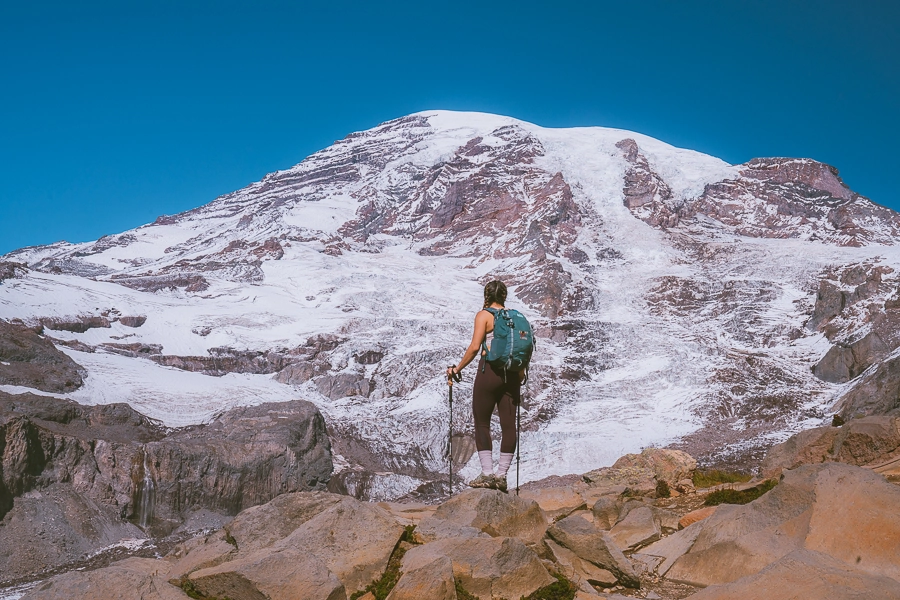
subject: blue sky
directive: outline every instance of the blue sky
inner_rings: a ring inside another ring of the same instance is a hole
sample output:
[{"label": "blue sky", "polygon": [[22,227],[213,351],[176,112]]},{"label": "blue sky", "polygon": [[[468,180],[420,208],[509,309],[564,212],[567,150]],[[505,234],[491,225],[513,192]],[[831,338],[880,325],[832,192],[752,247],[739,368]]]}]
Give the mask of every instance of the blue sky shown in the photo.
[{"label": "blue sky", "polygon": [[897,141],[900,136],[900,3],[879,1],[589,2],[273,2],[139,1],[21,2],[3,1],[0,12],[0,251],[61,240],[85,241],[150,222],[158,216],[193,208],[290,165],[347,134],[414,111],[436,108],[496,112],[551,127],[595,125],[630,129],[737,163],[759,156],[808,156],[836,166],[850,187],[881,204],[900,209],[894,178],[900,158]]}]

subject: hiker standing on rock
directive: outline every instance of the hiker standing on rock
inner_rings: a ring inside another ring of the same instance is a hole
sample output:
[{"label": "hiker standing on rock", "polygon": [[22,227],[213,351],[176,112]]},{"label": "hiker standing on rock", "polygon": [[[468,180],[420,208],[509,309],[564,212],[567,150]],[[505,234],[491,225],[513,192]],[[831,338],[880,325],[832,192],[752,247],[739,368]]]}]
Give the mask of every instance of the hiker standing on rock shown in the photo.
[{"label": "hiker standing on rock", "polygon": [[[527,375],[527,368],[534,345],[532,329],[523,315],[517,311],[506,309],[507,288],[501,281],[495,280],[485,285],[483,309],[476,314],[472,339],[458,365],[447,369],[448,384],[453,386],[453,376],[461,372],[481,352],[473,389],[473,412],[475,427],[475,442],[483,473],[467,484],[474,488],[492,488],[507,492],[507,474],[516,450],[516,409],[520,402],[521,386]],[[493,468],[490,420],[496,406],[501,426],[501,438],[499,462],[496,475]],[[494,334],[490,345],[487,339],[488,334]]]}]

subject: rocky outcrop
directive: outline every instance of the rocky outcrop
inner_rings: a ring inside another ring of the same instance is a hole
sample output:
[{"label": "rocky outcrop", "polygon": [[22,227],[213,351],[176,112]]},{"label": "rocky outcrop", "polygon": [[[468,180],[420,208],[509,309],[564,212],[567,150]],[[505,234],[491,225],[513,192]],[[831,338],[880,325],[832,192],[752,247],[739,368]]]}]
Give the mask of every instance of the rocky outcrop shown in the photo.
[{"label": "rocky outcrop", "polygon": [[81,599],[95,598],[131,600],[184,600],[188,597],[183,591],[167,583],[168,563],[148,558],[129,558],[102,569],[84,572],[72,571],[41,584],[27,592],[26,597],[32,600],[57,600],[62,598]]},{"label": "rocky outcrop", "polygon": [[896,355],[881,363],[858,379],[851,388],[841,395],[836,404],[840,414],[844,419],[848,419],[859,416],[874,415],[887,415],[900,416],[900,355]]},{"label": "rocky outcrop", "polygon": [[62,393],[73,391],[82,385],[83,369],[67,355],[57,349],[51,341],[41,335],[41,328],[31,328],[21,323],[9,322],[0,319],[0,385],[10,385],[21,386],[43,391]]},{"label": "rocky outcrop", "polygon": [[900,582],[888,577],[868,574],[845,564],[823,553],[806,550],[795,550],[776,561],[758,573],[743,578],[731,584],[710,586],[691,596],[691,600],[731,600],[737,598],[744,600],[867,600],[877,598],[900,598]]},{"label": "rocky outcrop", "polygon": [[630,454],[620,457],[612,466],[585,473],[582,478],[594,488],[613,491],[620,487],[636,495],[649,496],[655,494],[658,482],[662,481],[674,488],[681,480],[689,479],[698,462],[684,451],[669,449],[647,448],[639,454]]},{"label": "rocky outcrop", "polygon": [[860,466],[880,464],[891,458],[900,457],[900,418],[885,416],[853,419],[838,427],[822,427],[806,430],[792,436],[786,441],[772,447],[766,455],[759,469],[765,477],[777,477],[785,469],[794,469],[803,465],[835,461]]},{"label": "rocky outcrop", "polygon": [[623,192],[625,197],[624,204],[637,217],[654,227],[667,228],[676,227],[681,217],[682,207],[675,205],[672,190],[658,174],[653,171],[646,157],[641,153],[638,145],[634,139],[628,138],[617,142],[616,147],[620,149],[629,166],[625,174]]},{"label": "rocky outcrop", "polygon": [[[701,214],[734,228],[739,235],[752,237],[781,238],[795,237],[822,241],[843,246],[860,246],[870,243],[893,243],[891,238],[900,233],[900,216],[890,210],[875,204],[853,192],[844,184],[835,168],[810,159],[776,158],[758,158],[741,165],[739,177],[707,185],[702,195],[690,204],[693,214]],[[875,220],[885,224],[884,228],[874,231],[866,225]]]},{"label": "rocky outcrop", "polygon": [[[457,598],[457,588],[480,599],[537,597],[622,598],[608,589],[641,588],[627,594],[662,600],[685,598],[700,587],[706,588],[690,598],[829,599],[893,598],[900,587],[900,517],[894,510],[900,501],[900,489],[870,470],[834,462],[788,469],[773,490],[747,505],[723,505],[683,514],[704,499],[702,495],[642,500],[611,493],[590,512],[581,507],[549,526],[536,502],[490,490],[470,490],[434,508],[392,503],[373,504],[321,491],[289,493],[242,511],[222,529],[186,540],[161,559],[130,559],[88,573],[78,572],[56,576],[27,592],[23,599],[58,597],[91,598],[96,589],[124,598],[240,598],[260,600],[376,598],[396,600]],[[616,508],[619,516],[610,533],[590,521]],[[847,438],[848,453],[866,442]],[[693,522],[677,532],[679,514]],[[555,487],[532,486],[532,493]]]},{"label": "rocky outcrop", "polygon": [[430,541],[442,537],[451,537],[446,533],[453,531],[455,537],[461,535],[457,531],[473,530],[494,537],[501,536],[518,538],[529,544],[538,544],[543,537],[547,527],[547,521],[544,513],[536,502],[494,490],[484,489],[474,489],[463,492],[439,506],[433,515],[423,519],[418,528],[418,534],[423,540]]},{"label": "rocky outcrop", "polygon": [[[248,596],[254,590],[268,597],[291,597],[330,598],[341,589],[350,594],[364,588],[385,570],[389,558],[403,533],[403,527],[381,508],[345,496],[329,507],[318,505],[324,509],[299,525],[285,537],[258,549],[244,549],[238,541],[236,558],[210,568],[190,572],[189,580],[197,590],[208,596],[234,596],[228,589],[243,589]],[[305,584],[311,591],[301,593]]]},{"label": "rocky outcrop", "polygon": [[0,261],[0,283],[8,279],[13,279],[23,275],[28,272],[27,264],[9,261]]},{"label": "rocky outcrop", "polygon": [[896,559],[900,550],[900,517],[894,509],[900,501],[900,489],[869,470],[840,463],[826,463],[806,466],[785,473],[782,482],[767,494],[745,506],[720,506],[712,516],[682,531],[687,532],[692,528],[699,531],[689,550],[677,559],[665,575],[669,578],[704,586],[729,583],[754,574],[795,551],[806,550],[823,553],[860,573],[900,580],[900,564]]},{"label": "rocky outcrop", "polygon": [[556,523],[547,530],[549,537],[559,544],[575,553],[578,557],[612,573],[621,584],[630,587],[640,587],[640,582],[632,564],[622,553],[610,536],[577,514],[565,518]]},{"label": "rocky outcrop", "polygon": [[[314,406],[302,400],[230,410],[210,424],[170,432],[123,404],[86,407],[69,401],[28,395],[12,396],[0,393],[0,518],[0,530],[21,531],[26,538],[39,538],[66,551],[44,558],[36,549],[33,562],[16,566],[18,573],[72,561],[97,544],[107,545],[141,529],[151,534],[169,533],[197,511],[210,511],[225,516],[268,501],[285,492],[324,488],[332,469],[330,447],[322,418]],[[95,512],[97,535],[85,535],[86,544],[63,544],[67,531],[88,528],[81,514]],[[60,530],[41,537],[37,529],[52,514],[70,515],[74,522],[62,521]],[[17,542],[5,535],[0,535],[0,556],[11,556]],[[9,572],[10,563],[0,565],[0,571]]]},{"label": "rocky outcrop", "polygon": [[501,598],[519,598],[530,594],[554,581],[536,554],[519,539],[508,537],[489,537],[485,538],[448,538],[435,541],[410,549],[403,558],[402,571],[413,571],[443,557],[450,558],[454,576],[464,589],[480,599]]}]

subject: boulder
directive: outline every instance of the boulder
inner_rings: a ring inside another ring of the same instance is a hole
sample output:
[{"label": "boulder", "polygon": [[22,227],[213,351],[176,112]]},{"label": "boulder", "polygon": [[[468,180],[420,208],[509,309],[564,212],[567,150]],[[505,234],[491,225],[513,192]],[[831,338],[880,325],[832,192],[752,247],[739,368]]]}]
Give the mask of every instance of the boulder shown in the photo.
[{"label": "boulder", "polygon": [[386,600],[457,600],[453,570],[453,565],[451,559],[445,556],[441,556],[428,563],[407,572],[402,575],[389,595]]},{"label": "boulder", "polygon": [[710,586],[691,596],[691,600],[731,600],[737,598],[744,600],[869,600],[877,598],[900,598],[900,582],[892,578],[864,573],[821,553],[804,550],[796,550],[786,555],[759,572],[742,578],[730,584]]},{"label": "boulder", "polygon": [[277,551],[261,550],[239,559],[210,568],[198,570],[189,575],[189,584],[204,597],[217,598],[229,598],[235,600],[292,600],[300,597],[306,600],[347,600],[347,594],[344,586],[335,574],[329,570],[320,558],[300,548],[284,548]]},{"label": "boulder", "polygon": [[571,486],[530,489],[521,491],[520,497],[535,501],[544,512],[547,518],[551,520],[569,515],[576,510],[587,507],[585,501]]},{"label": "boulder", "polygon": [[237,515],[225,528],[239,551],[243,554],[269,546],[293,533],[296,529],[314,517],[335,505],[347,497],[325,492],[297,492],[278,496],[268,503],[246,509]]},{"label": "boulder", "polygon": [[606,587],[615,586],[618,578],[611,572],[597,566],[589,561],[581,559],[572,551],[559,545],[551,539],[546,539],[545,544],[566,577],[575,584],[580,586],[581,581],[587,582],[588,585],[596,585]]},{"label": "boulder", "polygon": [[518,598],[529,595],[538,589],[554,582],[537,555],[519,539],[506,537],[461,539],[457,538],[442,539],[412,548],[405,553],[400,570],[406,573],[424,567],[442,556],[451,559],[454,577],[466,590],[480,599],[503,598]]},{"label": "boulder", "polygon": [[790,437],[786,441],[771,447],[767,452],[761,464],[761,470],[763,477],[768,478],[778,477],[784,469],[793,469],[805,464],[817,464],[829,459],[831,450],[838,433],[838,429],[833,427],[819,427],[800,432]]},{"label": "boulder", "polygon": [[602,496],[593,504],[592,511],[595,525],[602,529],[607,530],[611,529],[619,519],[619,514],[623,507],[623,503],[620,497],[616,496]]},{"label": "boulder", "polygon": [[608,533],[600,529],[580,516],[572,515],[561,520],[549,528],[547,533],[555,542],[573,551],[577,556],[613,573],[621,584],[630,587],[639,587],[640,583],[629,560],[624,556]]},{"label": "boulder", "polygon": [[130,558],[112,564],[107,567],[90,571],[72,571],[55,577],[31,589],[21,597],[25,600],[56,600],[64,598],[68,600],[93,600],[104,599],[131,600],[185,600],[189,597],[180,589],[166,582],[169,564],[162,560],[143,558]]},{"label": "boulder", "polygon": [[869,464],[897,454],[900,449],[900,417],[874,416],[858,419],[852,419],[842,426],[834,442],[832,454],[837,461],[860,466]]},{"label": "boulder", "polygon": [[661,535],[661,530],[651,508],[644,506],[629,511],[625,517],[611,528],[609,535],[620,550],[632,550],[658,540]]},{"label": "boulder", "polygon": [[606,467],[585,473],[582,477],[591,487],[582,493],[586,500],[592,499],[596,501],[599,497],[607,495],[618,495],[627,491],[636,496],[650,496],[655,494],[657,484],[654,471],[646,466],[631,466],[627,467]]},{"label": "boulder", "polygon": [[441,537],[457,535],[453,531],[462,531],[461,535],[475,535],[473,530],[482,532],[494,537],[516,537],[529,544],[539,544],[543,537],[547,526],[546,516],[537,503],[533,500],[488,489],[473,489],[461,493],[439,506],[433,515],[422,519],[419,528],[419,534],[427,541]]},{"label": "boulder", "polygon": [[782,482],[762,497],[744,506],[720,505],[713,515],[679,533],[698,527],[701,531],[689,551],[678,558],[666,575],[670,578],[701,586],[726,583],[757,573],[770,564],[796,550],[805,549],[827,554],[857,570],[900,580],[900,517],[895,507],[900,506],[900,489],[870,470],[840,463],[829,462],[816,465],[807,465],[784,473]]},{"label": "boulder", "polygon": [[701,525],[694,525],[663,538],[644,548],[632,556],[633,560],[640,555],[654,557],[661,559],[656,568],[657,575],[665,575],[678,558],[690,550],[701,530]]},{"label": "boulder", "polygon": [[344,585],[348,594],[361,590],[384,573],[390,557],[404,531],[404,527],[378,506],[345,496],[339,502],[302,524],[287,537],[261,552],[281,552],[291,549],[318,557],[329,571],[333,572]]},{"label": "boulder", "polygon": [[687,453],[677,450],[654,448],[646,448],[639,454],[627,454],[618,459],[613,465],[612,469],[623,469],[646,468],[652,472],[656,480],[666,481],[670,486],[674,487],[680,479],[690,478],[692,473],[697,467],[697,461]]},{"label": "boulder", "polygon": [[783,469],[792,469],[805,464],[815,464],[827,461],[836,461],[860,466],[884,461],[889,458],[900,455],[900,418],[885,416],[874,416],[846,421],[840,428],[828,427],[821,427],[803,431],[792,436],[784,442],[773,446],[767,453],[761,466],[764,477],[774,477],[780,474]]}]

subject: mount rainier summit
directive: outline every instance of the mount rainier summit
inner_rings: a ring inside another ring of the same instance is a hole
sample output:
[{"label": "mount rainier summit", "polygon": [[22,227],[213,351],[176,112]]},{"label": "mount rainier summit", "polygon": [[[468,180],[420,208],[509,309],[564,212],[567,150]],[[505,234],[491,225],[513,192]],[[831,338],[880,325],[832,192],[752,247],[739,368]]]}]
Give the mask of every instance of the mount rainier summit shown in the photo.
[{"label": "mount rainier summit", "polygon": [[[172,428],[207,422],[233,407],[301,399],[313,402],[325,417],[336,464],[332,483],[361,498],[392,499],[446,488],[448,407],[444,368],[458,359],[469,339],[483,284],[498,277],[510,285],[509,303],[535,323],[538,347],[522,411],[522,481],[588,470],[650,445],[684,448],[707,464],[745,464],[794,431],[832,419],[832,415],[900,414],[900,294],[898,290],[900,215],[852,192],[832,167],[809,159],[766,158],[735,165],[628,131],[599,128],[551,129],[488,114],[430,111],[410,115],[355,133],[287,169],[193,210],[93,242],[32,247],[11,252],[0,263],[0,320],[36,327],[75,363],[79,376],[62,384],[17,378],[13,363],[0,364],[0,391],[13,395],[38,391],[90,405],[122,402]],[[469,403],[474,364],[455,391],[453,456],[464,478],[477,473]]]}]

